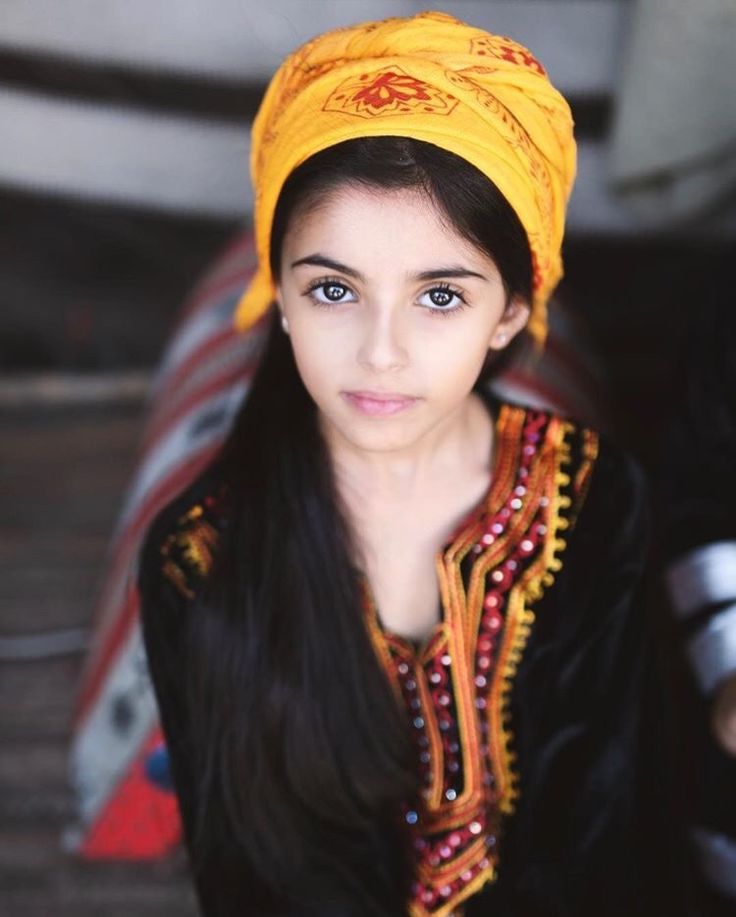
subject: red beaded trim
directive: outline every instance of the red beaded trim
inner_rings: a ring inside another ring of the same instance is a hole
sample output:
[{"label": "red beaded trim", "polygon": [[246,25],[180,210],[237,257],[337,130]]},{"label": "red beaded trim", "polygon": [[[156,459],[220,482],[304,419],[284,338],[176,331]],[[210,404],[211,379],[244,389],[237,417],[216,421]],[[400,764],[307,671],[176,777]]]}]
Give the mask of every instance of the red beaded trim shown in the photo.
[{"label": "red beaded trim", "polygon": [[[397,696],[410,715],[410,725],[417,755],[420,796],[402,805],[416,853],[416,869],[409,911],[413,917],[446,917],[485,883],[496,879],[498,843],[502,817],[512,812],[518,793],[508,707],[510,689],[535,615],[526,606],[538,599],[561,565],[558,555],[566,545],[557,533],[569,526],[582,500],[597,451],[597,435],[584,430],[583,457],[574,482],[575,507],[569,494],[570,477],[562,468],[570,462],[569,436],[576,427],[548,413],[503,404],[498,423],[499,433],[493,486],[484,508],[469,521],[437,563],[445,615],[419,655],[406,640],[382,628],[369,588],[364,583],[368,629]],[[473,561],[466,592],[460,564],[467,557]]]}]

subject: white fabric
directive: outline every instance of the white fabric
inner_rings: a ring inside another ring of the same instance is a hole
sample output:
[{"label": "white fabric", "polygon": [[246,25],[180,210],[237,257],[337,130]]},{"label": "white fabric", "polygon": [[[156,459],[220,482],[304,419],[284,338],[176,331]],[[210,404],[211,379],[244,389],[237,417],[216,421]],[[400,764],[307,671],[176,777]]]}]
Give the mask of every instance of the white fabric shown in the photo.
[{"label": "white fabric", "polygon": [[722,680],[736,672],[736,602],[710,619],[705,627],[700,630],[688,642],[688,653],[700,686],[704,693],[710,694]]},{"label": "white fabric", "polygon": [[676,614],[681,618],[686,618],[698,612],[707,606],[736,599],[736,539],[711,543],[689,552],[668,566],[665,576],[668,593]]},{"label": "white fabric", "polygon": [[689,217],[723,202],[736,187],[736,4],[733,0],[636,0],[630,22],[631,30],[622,62],[621,79],[611,138],[610,175],[612,191],[646,223],[666,229],[671,222]]}]

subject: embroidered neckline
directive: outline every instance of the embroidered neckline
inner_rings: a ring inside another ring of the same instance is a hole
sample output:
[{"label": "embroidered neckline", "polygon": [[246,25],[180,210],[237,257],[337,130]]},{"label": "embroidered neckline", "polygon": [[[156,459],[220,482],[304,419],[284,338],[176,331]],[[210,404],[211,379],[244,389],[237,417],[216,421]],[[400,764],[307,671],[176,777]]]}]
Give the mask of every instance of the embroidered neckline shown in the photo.
[{"label": "embroidered neckline", "polygon": [[[446,553],[467,538],[470,533],[493,509],[499,502],[498,497],[501,457],[506,451],[506,440],[507,434],[506,413],[514,409],[525,410],[501,401],[491,390],[485,389],[477,391],[490,415],[493,424],[492,453],[492,465],[489,485],[485,493],[472,509],[461,519],[443,545],[435,554],[435,567],[442,563]],[[368,612],[373,618],[375,626],[386,640],[402,645],[408,653],[419,659],[425,658],[445,631],[447,623],[444,604],[441,603],[442,615],[424,639],[420,643],[385,626],[381,620],[368,580],[363,577],[363,590],[367,592]]]},{"label": "embroidered neckline", "polygon": [[[585,498],[598,448],[598,435],[552,413],[501,402],[493,480],[485,501],[467,517],[455,538],[438,557],[443,617],[419,654],[408,640],[382,628],[365,579],[363,595],[367,626],[378,657],[401,706],[409,711],[409,726],[417,748],[419,796],[401,806],[416,848],[416,873],[409,908],[410,917],[447,917],[459,904],[497,876],[498,844],[505,817],[513,813],[521,789],[515,766],[510,706],[511,688],[536,616],[532,606],[554,581],[567,542],[559,534],[572,526]],[[576,447],[574,476],[572,452]]]}]

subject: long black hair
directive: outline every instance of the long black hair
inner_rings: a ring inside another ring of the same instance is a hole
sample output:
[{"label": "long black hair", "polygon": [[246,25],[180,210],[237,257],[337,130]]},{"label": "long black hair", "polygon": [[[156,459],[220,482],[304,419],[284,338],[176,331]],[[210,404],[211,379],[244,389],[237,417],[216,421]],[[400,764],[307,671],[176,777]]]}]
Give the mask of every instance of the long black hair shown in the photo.
[{"label": "long black hair", "polygon": [[[419,791],[405,710],[400,709],[376,657],[361,614],[360,572],[354,566],[353,536],[337,495],[330,456],[318,428],[317,410],[298,373],[288,337],[280,330],[275,307],[257,373],[218,459],[229,488],[228,520],[206,588],[199,597],[189,647],[190,688],[188,707],[199,786],[193,865],[221,846],[224,830],[264,881],[286,896],[317,901],[335,894],[362,906],[361,914],[405,915],[410,876],[410,854],[398,804]],[[293,172],[281,192],[274,219],[270,258],[277,278],[284,235],[295,215],[345,183],[381,188],[420,188],[428,194],[453,227],[496,261],[508,295],[531,296],[531,260],[526,234],[511,206],[484,175],[458,156],[427,143],[395,136],[349,140],[315,155]]]}]

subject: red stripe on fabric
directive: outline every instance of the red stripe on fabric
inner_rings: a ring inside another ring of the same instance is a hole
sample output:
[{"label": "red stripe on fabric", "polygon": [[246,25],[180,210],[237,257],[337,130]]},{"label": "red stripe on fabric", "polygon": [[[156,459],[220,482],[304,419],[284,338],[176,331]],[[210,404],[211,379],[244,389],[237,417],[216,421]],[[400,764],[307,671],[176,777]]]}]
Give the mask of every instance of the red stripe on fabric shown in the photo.
[{"label": "red stripe on fabric", "polygon": [[229,293],[234,286],[238,293],[243,290],[255,272],[255,267],[245,264],[237,267],[223,277],[214,279],[210,282],[200,291],[196,291],[185,303],[181,311],[177,326],[188,320],[197,312],[209,306],[212,300],[221,298],[224,293]]},{"label": "red stripe on fabric", "polygon": [[[238,334],[233,328],[229,327],[208,339],[187,357],[185,362],[175,368],[165,381],[162,389],[155,393],[154,403],[157,407],[152,412],[143,431],[142,440],[143,444],[150,444],[155,438],[154,429],[164,422],[163,418],[168,407],[167,403],[170,391],[178,387],[181,378],[186,376],[203,360],[211,358],[218,348],[223,349],[231,344]],[[255,355],[248,356],[244,355],[242,371],[245,375],[254,372],[258,361]],[[260,325],[268,320],[268,313],[254,325],[248,333],[259,333]],[[145,450],[145,445],[141,451]]]},{"label": "red stripe on fabric", "polygon": [[203,402],[219,391],[224,391],[230,386],[239,381],[249,379],[253,374],[253,370],[246,365],[245,370],[241,365],[209,380],[203,387],[189,395],[170,415],[157,420],[157,425],[145,434],[143,446],[144,453],[153,449],[154,443],[164,438],[174,425],[181,420],[183,416],[194,409],[198,402]]},{"label": "red stripe on fabric", "polygon": [[229,265],[233,258],[240,257],[244,253],[254,253],[254,239],[252,233],[246,230],[239,233],[232,237],[230,241],[223,246],[210,262],[209,266],[194,286],[191,295],[196,297],[204,286],[209,282],[211,278],[216,278],[219,272]]},{"label": "red stripe on fabric", "polygon": [[81,859],[92,860],[142,861],[159,859],[165,856],[181,841],[183,834],[181,818],[176,794],[158,787],[150,781],[145,772],[145,762],[148,755],[165,740],[158,725],[142,745],[133,764],[112,792],[88,830],[78,853]]},{"label": "red stripe on fabric", "polygon": [[[233,341],[237,334],[231,327],[226,327],[210,337],[205,338],[204,343],[198,344],[195,349],[181,364],[176,366],[166,378],[160,390],[155,393],[155,403],[157,407],[153,412],[147,423],[148,428],[157,421],[158,416],[166,410],[168,398],[172,389],[176,389],[181,383],[182,377],[187,377],[201,361],[209,357],[220,348],[224,348]],[[143,438],[148,439],[148,433]]]},{"label": "red stripe on fabric", "polygon": [[[202,300],[210,297],[215,293],[237,282],[245,283],[255,271],[257,267],[257,263],[254,257],[254,248],[252,236],[239,237],[218,256],[215,262],[196,286],[185,302],[180,312],[181,320],[188,318],[202,304]],[[242,248],[242,264],[226,275],[225,279],[217,275],[223,271],[229,260],[236,256],[239,248]]]}]

